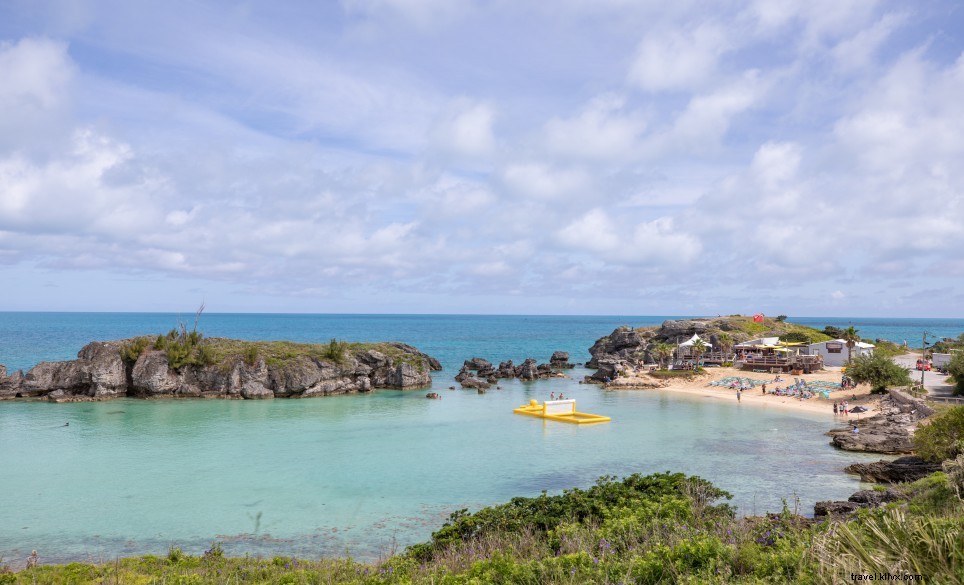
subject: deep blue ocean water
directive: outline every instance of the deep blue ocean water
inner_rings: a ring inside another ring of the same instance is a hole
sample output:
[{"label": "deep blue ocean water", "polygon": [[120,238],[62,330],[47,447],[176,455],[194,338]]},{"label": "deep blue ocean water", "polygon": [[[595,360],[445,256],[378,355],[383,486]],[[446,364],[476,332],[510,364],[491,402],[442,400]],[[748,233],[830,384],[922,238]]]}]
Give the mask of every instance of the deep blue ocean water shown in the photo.
[{"label": "deep blue ocean water", "polygon": [[[546,362],[554,350],[568,351],[573,362],[589,360],[588,347],[620,325],[643,326],[658,325],[667,319],[683,318],[676,316],[501,316],[479,315],[330,315],[308,314],[209,314],[201,315],[199,328],[206,336],[264,340],[284,339],[302,342],[326,342],[332,338],[354,341],[401,341],[411,344],[441,360],[446,369],[458,369],[464,359],[477,356],[493,360],[534,358]],[[30,368],[41,361],[73,359],[81,347],[92,340],[108,340],[166,332],[182,323],[193,328],[194,314],[134,313],[0,313],[0,362],[11,371]],[[939,337],[956,337],[964,331],[964,319],[909,319],[792,317],[791,321],[820,329],[827,325],[845,328],[853,324],[863,338],[884,339],[919,347],[923,331]]]},{"label": "deep blue ocean water", "polygon": [[[447,389],[463,360],[479,355],[493,361],[531,357],[545,362],[554,350],[570,351],[572,362],[586,361],[590,344],[619,325],[655,325],[668,317],[320,315],[204,315],[199,328],[209,336],[325,342],[332,338],[359,341],[403,340],[440,359],[446,371],[435,373],[433,389],[443,394],[442,401],[426,400],[423,391],[378,391],[370,394],[301,400],[237,401],[119,400],[97,403],[0,402],[0,510],[0,559],[17,561],[36,548],[45,561],[100,560],[141,553],[162,554],[172,545],[196,554],[218,540],[229,554],[349,555],[368,559],[428,538],[452,511],[504,502],[511,498],[591,485],[597,476],[675,471],[699,475],[732,492],[739,511],[749,514],[780,510],[785,500],[807,513],[818,499],[844,499],[861,485],[842,470],[847,464],[879,457],[836,451],[822,433],[833,425],[833,414],[821,415],[659,391],[611,392],[576,382],[587,371],[575,369],[571,378],[525,383],[510,380],[486,394]],[[86,342],[168,331],[179,323],[177,314],[0,313],[0,362],[13,369],[30,367],[41,360],[71,359]],[[864,337],[912,341],[922,328],[937,335],[957,337],[964,329],[964,320],[794,319],[818,327],[855,325]],[[578,427],[512,415],[511,408],[554,391],[577,399],[580,410],[613,416],[610,424]],[[192,327],[193,314],[179,317]]]}]

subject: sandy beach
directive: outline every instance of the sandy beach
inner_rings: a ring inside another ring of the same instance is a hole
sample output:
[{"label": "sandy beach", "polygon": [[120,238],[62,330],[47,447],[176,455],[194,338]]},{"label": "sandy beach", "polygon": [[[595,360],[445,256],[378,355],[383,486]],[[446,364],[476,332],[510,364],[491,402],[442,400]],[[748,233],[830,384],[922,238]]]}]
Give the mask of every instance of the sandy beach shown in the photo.
[{"label": "sandy beach", "polygon": [[[741,377],[767,381],[767,395],[763,394],[759,386],[743,392],[739,402],[756,406],[811,412],[826,414],[829,420],[834,420],[833,403],[846,400],[851,408],[860,404],[870,411],[859,415],[862,419],[877,413],[879,397],[870,394],[870,385],[860,384],[856,388],[831,392],[829,399],[815,397],[805,400],[795,397],[775,395],[768,393],[777,387],[785,387],[797,377],[809,382],[816,381],[841,382],[841,372],[839,368],[829,368],[816,373],[794,376],[782,374],[783,382],[773,382],[775,375],[738,370],[726,367],[707,368],[706,373],[692,379],[681,379],[657,380],[645,373],[622,377],[606,386],[611,390],[663,392],[700,396],[717,400],[726,400],[737,403],[737,392],[729,388],[708,385],[712,382],[728,377]],[[654,381],[660,383],[659,387],[653,388]],[[837,416],[839,422],[845,420],[843,416]],[[856,418],[855,414],[847,418]]]}]

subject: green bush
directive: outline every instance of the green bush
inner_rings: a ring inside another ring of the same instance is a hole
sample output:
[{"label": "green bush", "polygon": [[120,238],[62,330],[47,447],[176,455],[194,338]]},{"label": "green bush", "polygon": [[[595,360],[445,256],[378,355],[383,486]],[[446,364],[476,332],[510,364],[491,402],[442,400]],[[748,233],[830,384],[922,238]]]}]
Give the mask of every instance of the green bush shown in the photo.
[{"label": "green bush", "polygon": [[940,462],[964,454],[964,406],[958,406],[949,409],[932,417],[927,424],[920,425],[914,435],[914,443],[917,454],[924,459],[933,462]]},{"label": "green bush", "polygon": [[344,362],[347,356],[348,346],[346,342],[339,341],[333,338],[332,337],[323,355],[325,358],[340,364]]},{"label": "green bush", "polygon": [[964,352],[955,352],[955,353],[947,367],[949,373],[952,377],[955,385],[954,394],[957,395],[964,395]]},{"label": "green bush", "polygon": [[855,357],[847,367],[846,375],[858,383],[869,383],[872,387],[872,391],[878,393],[885,392],[888,386],[908,386],[912,384],[908,369],[896,364],[887,356],[875,354],[869,356],[865,355]]},{"label": "green bush", "polygon": [[258,361],[259,357],[259,353],[257,345],[253,344],[250,344],[245,347],[243,355],[243,360],[245,364],[252,367],[256,365]]},{"label": "green bush", "polygon": [[216,364],[216,353],[212,347],[201,343],[196,349],[194,361],[197,365],[206,366],[210,366]]},{"label": "green bush", "polygon": [[123,345],[120,351],[121,357],[125,362],[134,363],[147,348],[150,344],[149,340],[145,337],[138,337]]},{"label": "green bush", "polygon": [[780,340],[790,343],[811,343],[811,337],[805,333],[801,331],[790,331],[785,333],[780,336]]}]

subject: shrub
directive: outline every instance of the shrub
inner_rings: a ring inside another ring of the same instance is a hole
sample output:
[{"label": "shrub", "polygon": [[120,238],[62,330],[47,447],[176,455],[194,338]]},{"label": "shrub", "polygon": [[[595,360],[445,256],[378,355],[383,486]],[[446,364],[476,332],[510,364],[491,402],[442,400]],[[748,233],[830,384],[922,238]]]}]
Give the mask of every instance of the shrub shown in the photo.
[{"label": "shrub", "polygon": [[250,344],[245,347],[243,355],[243,360],[245,364],[253,367],[257,363],[259,358],[259,353],[258,348],[255,344]]},{"label": "shrub", "polygon": [[329,359],[337,363],[342,363],[347,357],[348,344],[346,342],[342,342],[332,338],[330,341],[323,354],[324,358]]},{"label": "shrub", "polygon": [[955,352],[955,353],[947,367],[947,371],[953,378],[955,386],[954,393],[956,395],[964,395],[964,352]]},{"label": "shrub", "polygon": [[214,350],[211,346],[202,344],[197,347],[194,361],[197,365],[206,366],[212,366],[216,361],[216,355]]},{"label": "shrub", "polygon": [[780,339],[785,342],[792,343],[811,343],[811,339],[809,335],[801,331],[791,331],[787,332],[780,336]]},{"label": "shrub", "polygon": [[956,406],[932,417],[928,424],[919,426],[914,436],[914,444],[918,455],[924,459],[933,462],[940,462],[964,453],[964,406]]},{"label": "shrub", "polygon": [[869,356],[859,356],[853,359],[852,363],[847,366],[846,375],[858,383],[869,383],[872,387],[872,391],[878,393],[884,392],[888,386],[908,386],[912,384],[909,374],[909,370],[896,364],[889,358],[883,355],[874,354]]},{"label": "shrub", "polygon": [[135,362],[143,352],[150,344],[147,338],[143,337],[139,337],[121,346],[120,352],[122,360],[131,363]]}]

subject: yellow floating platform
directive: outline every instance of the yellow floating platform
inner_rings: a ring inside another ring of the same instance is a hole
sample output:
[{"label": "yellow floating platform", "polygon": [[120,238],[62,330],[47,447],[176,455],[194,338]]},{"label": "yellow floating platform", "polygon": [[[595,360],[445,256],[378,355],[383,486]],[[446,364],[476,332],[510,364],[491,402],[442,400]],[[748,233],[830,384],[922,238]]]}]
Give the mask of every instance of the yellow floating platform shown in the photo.
[{"label": "yellow floating platform", "polygon": [[533,399],[528,405],[521,406],[513,410],[514,413],[556,421],[574,424],[587,424],[608,422],[612,419],[606,416],[577,412],[575,400],[565,400],[547,401],[542,404]]}]

